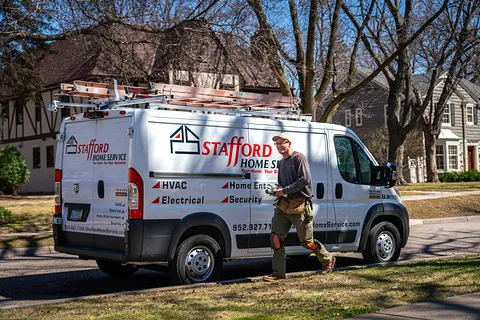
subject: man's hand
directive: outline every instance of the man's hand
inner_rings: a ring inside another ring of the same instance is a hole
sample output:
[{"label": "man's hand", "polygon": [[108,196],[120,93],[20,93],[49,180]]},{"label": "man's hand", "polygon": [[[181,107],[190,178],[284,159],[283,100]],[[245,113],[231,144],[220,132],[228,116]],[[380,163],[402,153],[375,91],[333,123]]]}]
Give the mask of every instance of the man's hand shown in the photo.
[{"label": "man's hand", "polygon": [[275,193],[275,197],[280,197],[286,195],[283,193],[283,189],[282,188],[279,188],[271,190]]}]

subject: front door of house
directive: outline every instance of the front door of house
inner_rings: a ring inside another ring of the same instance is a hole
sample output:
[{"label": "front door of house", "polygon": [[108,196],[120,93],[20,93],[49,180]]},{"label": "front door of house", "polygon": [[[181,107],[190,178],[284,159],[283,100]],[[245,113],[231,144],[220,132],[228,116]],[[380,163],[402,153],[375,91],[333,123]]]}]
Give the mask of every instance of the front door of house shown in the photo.
[{"label": "front door of house", "polygon": [[468,146],[468,168],[469,170],[473,170],[475,167],[474,159],[475,151],[474,153],[475,149],[474,146]]}]

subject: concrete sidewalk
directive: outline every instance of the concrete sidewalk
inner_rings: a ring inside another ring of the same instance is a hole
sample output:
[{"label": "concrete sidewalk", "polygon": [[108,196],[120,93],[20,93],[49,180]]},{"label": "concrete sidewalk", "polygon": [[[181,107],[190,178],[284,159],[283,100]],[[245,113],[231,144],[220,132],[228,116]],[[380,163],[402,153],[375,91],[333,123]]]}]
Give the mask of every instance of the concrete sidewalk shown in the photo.
[{"label": "concrete sidewalk", "polygon": [[402,306],[384,310],[375,313],[367,314],[351,318],[352,319],[387,320],[410,319],[444,320],[480,320],[480,293],[473,293],[475,294],[470,294],[452,297],[440,300],[420,303]]}]

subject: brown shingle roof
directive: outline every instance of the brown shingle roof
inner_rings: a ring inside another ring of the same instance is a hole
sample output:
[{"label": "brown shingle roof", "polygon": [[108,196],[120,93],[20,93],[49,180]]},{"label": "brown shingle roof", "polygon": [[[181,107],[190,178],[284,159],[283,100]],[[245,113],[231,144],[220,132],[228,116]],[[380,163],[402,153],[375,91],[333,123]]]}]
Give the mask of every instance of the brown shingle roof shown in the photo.
[{"label": "brown shingle roof", "polygon": [[77,79],[108,78],[115,78],[126,81],[165,81],[168,77],[168,73],[171,69],[224,74],[240,74],[243,86],[258,87],[278,87],[278,83],[271,72],[260,61],[253,59],[247,51],[239,47],[231,40],[227,36],[215,34],[208,25],[200,22],[191,22],[180,25],[177,29],[169,29],[159,33],[147,33],[133,30],[117,25],[113,25],[106,29],[97,31],[102,37],[95,34],[78,35],[64,40],[53,42],[48,49],[39,51],[38,57],[37,68],[43,87],[50,88],[55,86],[62,82],[70,82]]}]

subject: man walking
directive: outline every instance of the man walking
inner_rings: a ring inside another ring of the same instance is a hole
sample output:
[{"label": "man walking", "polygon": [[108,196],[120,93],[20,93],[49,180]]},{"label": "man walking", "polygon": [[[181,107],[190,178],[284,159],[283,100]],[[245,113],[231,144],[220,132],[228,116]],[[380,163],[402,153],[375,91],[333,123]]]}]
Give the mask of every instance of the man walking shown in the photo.
[{"label": "man walking", "polygon": [[299,240],[302,246],[312,251],[316,256],[322,265],[322,273],[328,273],[332,271],[336,260],[325,248],[319,241],[313,238],[312,207],[312,186],[310,169],[306,157],[301,153],[292,150],[291,145],[291,137],[286,133],[282,133],[272,138],[282,158],[279,162],[278,181],[279,187],[272,191],[277,198],[275,205],[274,215],[272,219],[272,225],[271,244],[274,251],[272,261],[273,274],[263,277],[264,281],[273,281],[286,278],[286,257],[284,243],[292,224],[295,226]]}]

